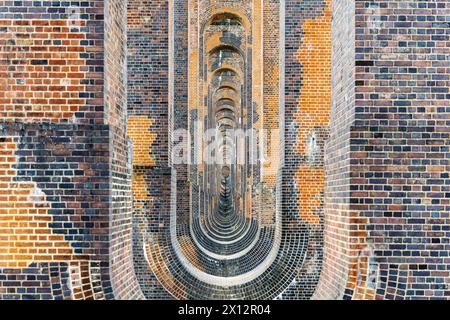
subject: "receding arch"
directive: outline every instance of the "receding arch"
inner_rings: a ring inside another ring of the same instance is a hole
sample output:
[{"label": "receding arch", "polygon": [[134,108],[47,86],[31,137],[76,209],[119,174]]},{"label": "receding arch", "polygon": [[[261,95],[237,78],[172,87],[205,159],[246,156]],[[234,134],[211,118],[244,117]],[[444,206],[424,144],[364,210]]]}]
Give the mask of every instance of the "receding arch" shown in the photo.
[{"label": "receding arch", "polygon": [[216,94],[220,91],[223,90],[231,90],[235,92],[237,94],[238,94],[238,90],[237,88],[230,85],[231,84],[225,84],[227,85],[222,85],[215,90],[215,94]]},{"label": "receding arch", "polygon": [[222,44],[212,47],[208,52],[208,53],[210,56],[219,52],[220,51],[228,51],[239,54],[242,58],[244,58],[244,54],[241,49],[233,45],[227,44]]},{"label": "receding arch", "polygon": [[227,12],[223,13],[217,14],[211,19],[210,25],[236,25],[243,26],[241,17],[238,16],[234,14]]},{"label": "receding arch", "polygon": [[203,34],[205,29],[212,24],[215,20],[219,19],[223,15],[229,16],[234,18],[237,19],[247,33],[251,31],[251,28],[250,23],[248,19],[245,14],[241,10],[228,6],[223,6],[223,7],[216,9],[212,10],[212,14],[210,18],[206,21],[205,21],[200,30],[201,34]]},{"label": "receding arch", "polygon": [[224,106],[230,107],[234,109],[236,106],[236,102],[234,100],[227,98],[220,98],[216,103],[216,108],[214,109],[218,110]]}]

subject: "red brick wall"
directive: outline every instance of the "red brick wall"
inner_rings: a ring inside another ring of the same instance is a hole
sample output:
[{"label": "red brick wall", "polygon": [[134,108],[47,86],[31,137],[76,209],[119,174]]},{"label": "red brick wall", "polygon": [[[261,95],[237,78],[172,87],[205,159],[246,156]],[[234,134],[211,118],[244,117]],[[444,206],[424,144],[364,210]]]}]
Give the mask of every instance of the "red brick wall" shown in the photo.
[{"label": "red brick wall", "polygon": [[101,123],[103,119],[103,57],[104,47],[102,30],[104,1],[88,1],[88,6],[76,7],[61,7],[57,5],[50,7],[34,7],[24,3],[19,4],[8,1],[0,1],[0,7],[7,9],[0,19],[0,44],[1,50],[0,71],[0,115],[6,122],[39,122],[50,121],[56,123]]},{"label": "red brick wall", "polygon": [[[124,7],[122,1],[84,1],[79,8],[76,3],[57,1],[45,3],[0,1],[0,115],[0,163],[3,173],[0,178],[0,275],[0,299],[113,299],[115,293],[120,297],[130,297],[122,294],[125,288],[132,288],[132,271],[130,251],[131,237],[129,169],[127,165],[127,150],[125,96],[125,38]],[[110,269],[111,261],[116,266],[121,265],[120,269]],[[130,290],[136,298],[139,290]]]}]

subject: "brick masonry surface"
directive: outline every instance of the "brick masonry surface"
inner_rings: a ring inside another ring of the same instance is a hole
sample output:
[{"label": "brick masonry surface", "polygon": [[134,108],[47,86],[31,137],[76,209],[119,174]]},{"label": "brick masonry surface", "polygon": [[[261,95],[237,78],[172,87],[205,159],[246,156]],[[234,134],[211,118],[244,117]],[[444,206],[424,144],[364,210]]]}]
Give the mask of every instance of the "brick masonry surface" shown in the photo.
[{"label": "brick masonry surface", "polygon": [[[326,219],[324,271],[317,298],[374,299],[446,299],[450,296],[449,285],[449,164],[450,122],[449,105],[450,38],[449,19],[450,1],[335,1],[334,14],[338,18],[334,23],[333,52],[333,98],[331,142],[328,146],[329,157],[327,190],[330,201],[325,212]],[[355,21],[343,19],[346,15]]]},{"label": "brick masonry surface", "polygon": [[[162,0],[0,1],[0,300],[261,299],[300,300],[317,299],[354,300],[450,299],[450,176],[450,0],[393,0]],[[223,143],[214,155],[230,161],[225,164],[208,164],[201,149],[207,143],[198,137],[214,127],[226,139],[230,129],[267,130],[255,139],[237,137],[232,144]],[[196,163],[176,163],[173,156],[183,146],[183,157]],[[244,163],[233,162],[232,153],[243,157]],[[251,155],[250,146],[256,146],[256,155]]]},{"label": "brick masonry surface", "polygon": [[1,148],[0,221],[0,299],[105,299],[139,297],[139,288],[131,283],[134,275],[131,265],[131,212],[130,169],[128,163],[128,139],[126,135],[126,84],[125,80],[126,34],[125,6],[120,1],[89,1],[77,2],[55,1],[0,1],[0,87],[1,110],[0,137]]}]

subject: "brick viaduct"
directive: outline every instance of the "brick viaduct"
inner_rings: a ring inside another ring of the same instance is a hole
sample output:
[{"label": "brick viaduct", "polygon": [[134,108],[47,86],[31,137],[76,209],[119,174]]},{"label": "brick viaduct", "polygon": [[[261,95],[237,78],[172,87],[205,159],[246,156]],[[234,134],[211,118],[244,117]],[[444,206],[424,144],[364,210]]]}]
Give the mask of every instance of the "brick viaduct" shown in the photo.
[{"label": "brick viaduct", "polygon": [[272,299],[295,300],[320,299],[449,299],[450,289],[450,0],[166,0],[0,1],[0,300],[95,299]]}]

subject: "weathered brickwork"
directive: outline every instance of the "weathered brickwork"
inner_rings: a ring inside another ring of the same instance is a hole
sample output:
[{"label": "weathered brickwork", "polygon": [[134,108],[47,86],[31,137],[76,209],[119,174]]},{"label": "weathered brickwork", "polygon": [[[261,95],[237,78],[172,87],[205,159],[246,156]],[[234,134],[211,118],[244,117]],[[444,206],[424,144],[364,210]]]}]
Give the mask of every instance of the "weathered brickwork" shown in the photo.
[{"label": "weathered brickwork", "polygon": [[[135,268],[145,295],[149,299],[173,297],[182,299],[235,298],[259,298],[306,299],[312,296],[320,274],[323,236],[324,143],[328,137],[327,127],[330,110],[331,2],[312,1],[307,3],[291,2],[284,8],[276,1],[194,1],[164,3],[138,1],[129,4],[129,134],[133,141],[135,233]],[[191,140],[189,160],[202,160],[205,154],[199,151],[203,142],[196,140],[206,130],[217,126],[224,133],[238,123],[244,129],[266,129],[266,141],[257,141],[259,150],[271,156],[269,163],[225,168],[195,162],[187,166],[172,163],[169,151],[187,144],[186,137],[178,137],[176,129],[190,129]],[[235,232],[227,236],[226,224],[236,222]],[[216,177],[224,171],[236,176],[230,179]],[[285,43],[280,41],[282,24],[287,35]],[[281,75],[283,59],[287,61],[286,76]],[[266,282],[271,290],[260,290],[257,285]],[[280,95],[286,91],[289,104],[280,107],[285,98]],[[156,26],[165,32],[154,33],[150,26]],[[286,128],[286,141],[282,141],[280,133]],[[276,215],[278,208],[283,208],[284,216]],[[141,90],[147,87],[161,91],[155,92]],[[169,182],[177,186],[166,192]],[[281,56],[283,45],[286,49],[286,57]],[[186,20],[186,11],[190,11],[190,21]],[[161,19],[167,13],[168,24]],[[291,130],[293,124],[298,128],[297,133]],[[180,40],[188,37],[187,46]],[[273,269],[285,270],[274,274]],[[159,126],[167,121],[167,127]],[[282,78],[286,87],[282,89]],[[296,76],[303,72],[305,77]]]},{"label": "weathered brickwork", "polygon": [[4,122],[41,122],[45,120],[56,122],[89,123],[101,123],[103,115],[103,97],[102,93],[103,79],[103,54],[104,48],[102,27],[103,23],[103,1],[85,1],[85,5],[72,6],[70,2],[56,1],[41,6],[41,2],[13,1],[0,1],[0,17],[2,57],[1,68],[0,114]]},{"label": "weathered brickwork", "polygon": [[[213,299],[231,300],[260,299],[300,300],[450,299],[449,217],[450,207],[450,63],[450,0],[395,0],[166,0],[0,1],[0,300]],[[214,130],[216,147],[211,153],[209,133]]]},{"label": "weathered brickwork", "polygon": [[[18,173],[14,165],[17,165],[16,155],[17,143],[10,137],[2,139],[1,153],[2,163],[2,200],[1,204],[2,210],[2,251],[1,268],[25,268],[34,261],[51,261],[59,259],[64,259],[73,254],[73,250],[63,236],[53,234],[50,224],[54,222],[48,212],[51,208],[46,202],[45,196],[34,182],[22,182],[18,181]],[[13,219],[16,217],[20,217],[20,219]]]},{"label": "weathered brickwork", "polygon": [[[44,124],[23,124],[9,125],[1,124],[2,136],[7,158],[6,167],[10,174],[1,178],[7,183],[2,185],[2,191],[7,191],[7,199],[4,208],[2,236],[6,236],[5,242],[14,241],[16,245],[7,249],[2,258],[2,274],[12,273],[22,277],[28,272],[28,265],[49,263],[60,266],[62,270],[67,269],[70,275],[63,284],[70,287],[70,281],[81,281],[80,286],[91,292],[82,293],[86,297],[101,299],[111,297],[108,257],[109,212],[108,207],[109,194],[108,171],[108,131],[106,127],[99,126]],[[39,294],[39,289],[45,290],[53,288],[51,282],[31,281],[24,283],[24,295],[31,297],[33,293]],[[7,277],[0,290],[6,297],[11,293],[20,293],[20,282],[9,282]],[[94,292],[92,287],[94,282],[98,282]],[[79,297],[74,290],[72,298]],[[14,271],[10,268],[21,268]],[[24,196],[28,198],[26,202]]]},{"label": "weathered brickwork", "polygon": [[139,288],[130,284],[133,275],[131,253],[131,218],[128,158],[128,140],[126,136],[125,83],[125,8],[122,2],[110,1],[86,1],[79,3],[60,1],[47,2],[0,1],[0,26],[1,109],[0,140],[2,173],[1,178],[0,299],[103,299],[139,297]]},{"label": "weathered brickwork", "polygon": [[287,1],[285,11],[285,101],[284,110],[285,128],[283,180],[283,212],[288,213],[297,220],[298,224],[293,232],[299,235],[299,239],[306,239],[305,260],[299,268],[297,279],[286,292],[284,298],[289,299],[309,299],[314,293],[320,274],[322,264],[324,187],[325,176],[324,171],[324,146],[328,136],[327,128],[329,123],[330,103],[331,29],[331,1],[309,1],[305,2]]},{"label": "weathered brickwork", "polygon": [[341,299],[338,293],[344,291],[345,283],[342,283],[348,273],[348,256],[347,249],[350,244],[350,230],[346,229],[350,218],[349,208],[350,160],[349,129],[354,118],[354,95],[353,90],[355,82],[353,68],[355,30],[354,25],[354,1],[333,1],[332,47],[333,52],[332,71],[332,105],[330,117],[330,137],[326,146],[326,176],[325,199],[325,223],[324,234],[325,238],[323,268],[319,285],[316,294],[317,298],[332,299]]},{"label": "weathered brickwork", "polygon": [[133,210],[132,205],[132,161],[131,142],[127,130],[128,119],[127,112],[127,1],[107,0],[105,7],[105,81],[104,94],[106,123],[110,125],[109,134],[109,146],[111,154],[109,164],[110,172],[109,176],[110,192],[109,206],[110,210],[110,262],[112,287],[114,288],[114,298],[119,299],[143,299],[133,267],[132,217]]},{"label": "weathered brickwork", "polygon": [[[335,21],[335,32],[342,34],[334,38],[335,44],[334,110],[336,121],[331,128],[336,143],[330,144],[332,154],[346,162],[346,169],[342,170],[330,161],[329,166],[331,177],[329,187],[331,200],[335,194],[342,199],[345,193],[347,198],[338,211],[329,206],[326,212],[327,222],[325,271],[320,296],[329,298],[364,299],[441,299],[449,297],[448,222],[449,202],[448,192],[449,158],[449,58],[449,18],[450,3],[446,1],[357,1],[354,5],[347,1],[335,1],[335,16],[348,18]],[[350,23],[354,19],[355,27]]]}]

